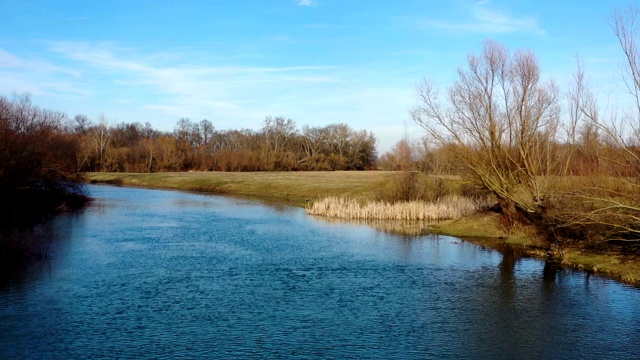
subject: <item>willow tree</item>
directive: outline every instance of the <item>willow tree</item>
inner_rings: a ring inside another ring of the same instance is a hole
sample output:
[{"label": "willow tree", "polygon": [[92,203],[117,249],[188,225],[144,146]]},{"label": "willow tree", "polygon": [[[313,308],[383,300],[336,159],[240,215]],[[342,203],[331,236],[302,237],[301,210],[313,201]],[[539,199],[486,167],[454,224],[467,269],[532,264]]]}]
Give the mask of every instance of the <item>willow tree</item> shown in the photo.
[{"label": "willow tree", "polygon": [[558,164],[556,150],[559,117],[558,88],[552,81],[545,82],[541,80],[540,68],[536,55],[527,51],[518,51],[511,53],[501,44],[491,41],[486,41],[480,54],[468,54],[466,67],[457,69],[458,78],[442,98],[433,82],[426,80],[417,87],[418,105],[412,111],[413,120],[425,129],[432,138],[454,153],[455,157],[466,167],[473,178],[496,196],[504,214],[513,219],[522,215],[529,217],[540,212],[549,193],[551,185],[550,175],[556,174],[562,167]]}]

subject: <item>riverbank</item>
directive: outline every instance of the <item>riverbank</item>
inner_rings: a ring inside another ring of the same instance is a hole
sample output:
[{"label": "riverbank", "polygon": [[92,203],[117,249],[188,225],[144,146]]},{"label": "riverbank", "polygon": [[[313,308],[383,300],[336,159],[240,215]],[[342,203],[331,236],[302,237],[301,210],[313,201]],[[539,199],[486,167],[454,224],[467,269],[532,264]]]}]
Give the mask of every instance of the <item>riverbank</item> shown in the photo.
[{"label": "riverbank", "polygon": [[[221,172],[148,173],[86,173],[87,182],[131,186],[181,190],[254,197],[301,207],[305,206],[307,202],[331,196],[339,196],[357,199],[374,199],[379,193],[379,189],[386,187],[398,173],[383,171],[339,171],[335,172],[263,172],[257,173]],[[599,249],[586,248],[578,244],[563,244],[562,248],[554,248],[550,251],[548,245],[536,235],[534,229],[523,226],[505,230],[500,226],[498,214],[489,212],[484,212],[462,218],[429,225],[429,232],[460,237],[487,247],[501,249],[507,246],[525,255],[545,259],[550,259],[566,266],[606,276],[631,285],[640,286],[640,256],[634,253],[627,254],[618,248],[610,246]]]},{"label": "riverbank", "polygon": [[352,198],[370,198],[375,196],[376,189],[380,184],[390,180],[394,176],[394,172],[358,171],[344,171],[326,172],[190,172],[168,173],[85,173],[87,181],[93,183],[103,183],[119,185],[206,192],[211,193],[256,197],[289,204],[293,206],[304,207],[308,200],[320,199],[329,196],[344,196]]}]

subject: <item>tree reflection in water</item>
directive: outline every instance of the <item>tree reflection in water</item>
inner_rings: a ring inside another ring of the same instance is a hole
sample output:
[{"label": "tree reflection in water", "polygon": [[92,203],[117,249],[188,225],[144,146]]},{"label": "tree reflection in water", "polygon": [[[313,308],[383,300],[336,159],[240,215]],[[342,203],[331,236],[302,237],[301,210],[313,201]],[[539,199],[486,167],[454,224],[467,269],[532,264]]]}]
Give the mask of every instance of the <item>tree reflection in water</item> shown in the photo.
[{"label": "tree reflection in water", "polygon": [[64,252],[66,243],[71,239],[71,231],[78,226],[77,222],[81,219],[80,210],[60,214],[47,218],[28,228],[17,230],[7,230],[0,232],[0,243],[2,247],[0,254],[0,290],[10,285],[15,286],[21,286],[37,278],[43,273],[51,271],[52,263]]}]

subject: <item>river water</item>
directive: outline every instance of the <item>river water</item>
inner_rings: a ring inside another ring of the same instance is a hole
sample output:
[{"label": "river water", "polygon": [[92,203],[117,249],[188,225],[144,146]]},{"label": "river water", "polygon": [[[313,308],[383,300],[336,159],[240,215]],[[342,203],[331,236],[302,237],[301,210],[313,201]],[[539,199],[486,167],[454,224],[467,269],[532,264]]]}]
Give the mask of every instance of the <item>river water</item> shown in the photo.
[{"label": "river water", "polygon": [[514,257],[445,236],[399,237],[354,224],[329,223],[306,216],[301,209],[225,197],[178,192],[101,186],[88,187],[96,201],[85,211],[56,218],[49,234],[54,237],[51,259],[37,264],[22,273],[5,276],[0,283],[0,359],[137,358],[233,358],[430,359],[490,358],[519,359],[627,359],[640,357],[640,290],[577,271],[562,270],[538,260]]}]

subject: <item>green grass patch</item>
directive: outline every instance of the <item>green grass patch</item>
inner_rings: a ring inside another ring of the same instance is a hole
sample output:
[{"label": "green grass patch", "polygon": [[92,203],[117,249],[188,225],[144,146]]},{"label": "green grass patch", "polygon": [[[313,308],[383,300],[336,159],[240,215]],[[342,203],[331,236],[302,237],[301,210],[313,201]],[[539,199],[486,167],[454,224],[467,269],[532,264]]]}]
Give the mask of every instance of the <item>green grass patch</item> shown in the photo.
[{"label": "green grass patch", "polygon": [[599,275],[603,275],[622,282],[640,287],[640,255],[636,254],[626,254],[618,250],[597,252],[577,247],[568,246],[563,249],[563,253],[562,264]]}]

